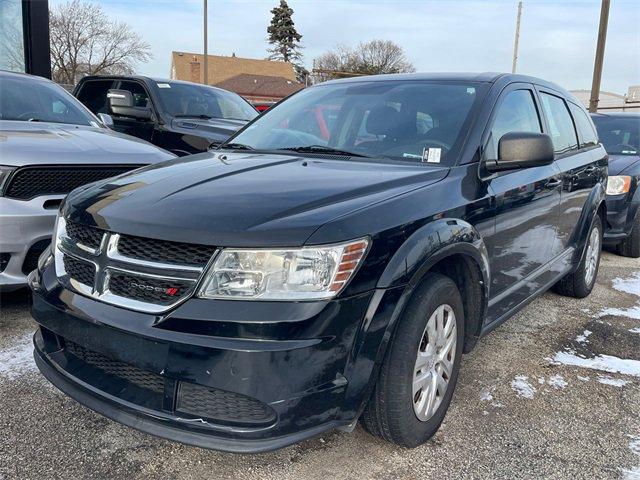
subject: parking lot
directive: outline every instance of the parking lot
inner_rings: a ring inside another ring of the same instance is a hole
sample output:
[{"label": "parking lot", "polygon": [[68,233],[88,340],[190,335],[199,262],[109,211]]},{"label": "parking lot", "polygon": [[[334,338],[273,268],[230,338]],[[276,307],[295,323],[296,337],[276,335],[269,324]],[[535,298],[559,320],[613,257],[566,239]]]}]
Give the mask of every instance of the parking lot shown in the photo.
[{"label": "parking lot", "polygon": [[605,254],[602,260],[597,286],[589,299],[574,300],[547,293],[483,340],[464,360],[453,404],[440,431],[430,442],[414,450],[398,448],[372,437],[358,427],[352,434],[332,433],[270,454],[239,456],[189,447],[161,440],[114,423],[77,404],[50,386],[36,370],[31,358],[30,336],[34,327],[28,311],[29,297],[24,293],[3,296],[0,319],[0,479],[63,478],[119,479],[216,478],[258,479],[383,478],[640,478],[640,263],[636,260]]}]

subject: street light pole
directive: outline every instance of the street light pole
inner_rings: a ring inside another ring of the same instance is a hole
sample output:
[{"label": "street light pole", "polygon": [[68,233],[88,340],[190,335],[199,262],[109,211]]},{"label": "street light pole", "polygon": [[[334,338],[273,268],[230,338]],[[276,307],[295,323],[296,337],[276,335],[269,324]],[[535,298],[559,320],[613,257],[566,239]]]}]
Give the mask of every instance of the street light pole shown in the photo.
[{"label": "street light pole", "polygon": [[602,0],[598,35],[592,84],[589,105],[589,112],[593,113],[597,112],[599,100],[599,94],[601,86],[601,79],[602,75],[604,54],[609,14],[610,0]]},{"label": "street light pole", "polygon": [[519,45],[520,28],[522,8],[522,0],[520,0],[518,4],[518,9],[516,27],[514,45],[512,67],[512,73],[516,73],[516,69],[518,53]]},{"label": "street light pole", "polygon": [[207,26],[208,22],[207,7],[207,0],[204,0],[204,53],[203,66],[204,74],[203,76],[204,80],[203,82],[206,86],[208,83],[208,51],[207,47],[208,43],[208,30]]}]

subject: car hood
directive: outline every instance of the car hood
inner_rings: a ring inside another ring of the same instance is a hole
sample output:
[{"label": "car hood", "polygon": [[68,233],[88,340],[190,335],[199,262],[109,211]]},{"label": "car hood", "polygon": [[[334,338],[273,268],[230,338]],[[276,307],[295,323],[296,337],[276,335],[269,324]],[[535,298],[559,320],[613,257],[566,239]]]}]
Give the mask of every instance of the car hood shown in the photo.
[{"label": "car hood", "polygon": [[136,164],[145,165],[176,157],[172,154],[142,140],[104,128],[41,122],[30,122],[2,120],[0,124],[0,164],[14,166],[50,164]]},{"label": "car hood", "polygon": [[306,159],[294,156],[270,154],[205,153],[171,161],[159,166],[152,166],[76,191],[69,196],[63,213],[70,220],[93,225],[120,233],[176,241],[222,246],[298,246],[303,244],[316,229],[333,219],[389,198],[438,181],[447,175],[448,169],[417,164],[399,164],[342,160]]},{"label": "car hood", "polygon": [[609,155],[609,175],[617,175],[622,174],[640,161],[640,155]]},{"label": "car hood", "polygon": [[225,140],[245,125],[248,122],[243,120],[221,119],[216,118],[212,119],[184,118],[173,118],[171,122],[172,128],[183,130],[191,130],[195,133],[199,133],[208,137],[214,140],[220,141]]}]

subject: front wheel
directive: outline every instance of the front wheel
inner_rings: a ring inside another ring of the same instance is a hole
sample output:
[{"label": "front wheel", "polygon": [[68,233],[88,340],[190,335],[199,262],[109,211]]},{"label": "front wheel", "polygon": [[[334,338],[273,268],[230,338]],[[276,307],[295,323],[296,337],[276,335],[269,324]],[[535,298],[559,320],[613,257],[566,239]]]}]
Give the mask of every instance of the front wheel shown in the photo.
[{"label": "front wheel", "polygon": [[446,276],[431,273],[426,276],[409,303],[388,348],[375,389],[361,418],[366,430],[391,442],[408,447],[415,447],[425,442],[435,434],[442,422],[451,401],[457,380],[464,340],[464,313],[461,296],[454,282]]},{"label": "front wheel", "polygon": [[619,255],[634,258],[640,258],[640,213],[638,213],[634,222],[633,227],[628,237],[616,246],[616,253]]},{"label": "front wheel", "polygon": [[598,271],[601,256],[603,232],[601,219],[597,214],[593,221],[585,247],[582,259],[576,271],[567,275],[555,285],[553,289],[559,294],[576,298],[583,298],[589,295],[594,287]]}]

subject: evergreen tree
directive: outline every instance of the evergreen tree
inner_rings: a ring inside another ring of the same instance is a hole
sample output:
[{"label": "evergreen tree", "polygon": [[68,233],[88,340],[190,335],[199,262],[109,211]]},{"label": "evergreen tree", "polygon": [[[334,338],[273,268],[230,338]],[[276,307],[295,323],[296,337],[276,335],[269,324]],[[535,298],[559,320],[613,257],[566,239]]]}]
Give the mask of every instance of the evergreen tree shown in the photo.
[{"label": "evergreen tree", "polygon": [[271,53],[268,59],[275,60],[280,60],[293,63],[297,65],[303,56],[298,49],[302,48],[299,43],[302,37],[296,30],[292,17],[293,13],[293,9],[288,6],[286,0],[280,0],[280,5],[273,8],[271,11],[273,15],[270,26],[266,29],[269,36],[268,41],[273,47],[267,51]]}]

